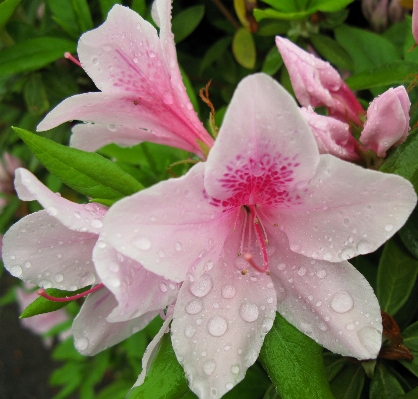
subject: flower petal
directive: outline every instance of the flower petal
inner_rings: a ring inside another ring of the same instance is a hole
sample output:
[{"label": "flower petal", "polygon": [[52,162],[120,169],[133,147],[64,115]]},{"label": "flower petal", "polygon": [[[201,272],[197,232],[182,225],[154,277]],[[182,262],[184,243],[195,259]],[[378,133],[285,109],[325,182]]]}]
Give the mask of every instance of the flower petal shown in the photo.
[{"label": "flower petal", "polygon": [[92,252],[97,240],[97,234],[72,231],[63,225],[54,217],[50,215],[44,210],[26,216],[13,225],[3,237],[3,259],[5,267],[12,275],[30,283],[46,288],[56,288],[66,290],[73,290],[99,282],[92,260]]},{"label": "flower petal", "polygon": [[290,251],[288,241],[284,234],[279,232],[275,235],[273,243],[277,246],[275,254],[271,257],[270,268],[271,274],[277,293],[278,304],[277,308],[281,315],[301,331],[309,336],[328,349],[336,353],[361,359],[376,358],[381,346],[382,325],[379,304],[373,290],[367,281],[352,265],[345,261],[338,263],[314,260]]},{"label": "flower petal", "polygon": [[65,226],[74,231],[96,233],[96,238],[101,231],[103,226],[102,219],[107,210],[106,208],[99,204],[92,203],[90,204],[78,204],[61,197],[59,193],[54,193],[41,183],[32,173],[25,169],[21,168],[16,170],[15,186],[20,200],[29,201],[36,200],[45,208],[47,213],[57,219]]},{"label": "flower petal", "polygon": [[144,328],[152,319],[158,315],[158,311],[149,312],[137,318],[128,321],[115,323],[109,323],[106,319],[109,313],[118,305],[112,293],[106,288],[102,288],[87,297],[80,311],[74,320],[72,328],[75,348],[83,355],[94,355],[101,351],[118,343]]},{"label": "flower petal", "polygon": [[220,398],[244,378],[247,368],[256,361],[265,336],[273,324],[276,308],[276,294],[270,277],[264,274],[250,272],[244,276],[234,265],[236,257],[236,249],[239,245],[239,232],[228,237],[223,254],[212,269],[193,282],[185,281],[180,290],[179,297],[175,306],[172,327],[172,342],[178,360],[183,366],[191,388],[200,399],[213,399]]},{"label": "flower petal", "polygon": [[286,176],[281,184],[290,184],[297,177],[298,181],[309,180],[312,176],[319,160],[317,146],[309,127],[302,117],[296,104],[289,94],[277,83],[267,75],[261,74],[254,74],[242,80],[236,90],[227,111],[216,142],[209,155],[205,171],[205,187],[209,195],[221,200],[228,198],[235,192],[236,184],[229,185],[230,176],[237,176],[247,184],[252,178],[261,176],[267,172],[282,174],[282,170],[286,169]]},{"label": "flower petal", "polygon": [[364,169],[356,165],[342,161],[330,155],[321,155],[321,161],[315,176],[301,191],[300,205],[294,204],[291,209],[275,210],[271,209],[270,219],[272,223],[277,223],[289,237],[290,247],[293,251],[312,258],[335,262],[349,259],[359,254],[365,254],[374,251],[400,229],[416,205],[416,195],[411,184],[402,177]]},{"label": "flower petal", "polygon": [[232,227],[231,216],[209,203],[209,199],[204,196],[203,177],[204,163],[196,165],[183,177],[162,182],[118,202],[109,210],[104,221],[106,237],[116,250],[140,263],[148,270],[177,282],[185,280],[187,271],[217,258],[226,236]]},{"label": "flower petal", "polygon": [[113,293],[119,305],[110,313],[107,319],[110,322],[117,322],[129,320],[142,315],[150,311],[159,311],[176,300],[178,293],[178,284],[159,276],[145,269],[137,262],[122,255],[110,246],[102,234],[93,251],[93,259],[98,274],[108,289]]}]

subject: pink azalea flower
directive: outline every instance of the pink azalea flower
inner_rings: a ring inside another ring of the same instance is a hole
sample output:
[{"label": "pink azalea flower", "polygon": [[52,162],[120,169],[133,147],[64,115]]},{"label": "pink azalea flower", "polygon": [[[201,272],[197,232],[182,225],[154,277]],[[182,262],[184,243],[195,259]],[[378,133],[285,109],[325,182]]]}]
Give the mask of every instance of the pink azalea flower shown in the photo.
[{"label": "pink azalea flower", "polygon": [[360,158],[356,150],[358,149],[358,145],[354,138],[351,134],[349,129],[349,125],[334,118],[321,115],[315,113],[312,107],[308,106],[308,108],[301,108],[300,111],[302,115],[309,125],[314,135],[318,148],[320,154],[330,154],[349,161],[355,161],[360,159]]},{"label": "pink azalea flower", "polygon": [[21,161],[17,158],[8,153],[4,153],[3,158],[0,162],[0,193],[6,194],[10,194],[14,192],[13,182],[14,174],[16,169],[22,166]]},{"label": "pink azalea flower", "polygon": [[177,62],[174,37],[171,31],[171,0],[156,0],[153,10],[154,20],[160,25],[160,36],[154,27],[133,11],[120,5],[115,5],[109,13],[106,22],[98,28],[82,35],[78,45],[78,54],[82,67],[94,82],[100,91],[73,96],[65,100],[49,113],[38,127],[38,131],[48,130],[66,121],[79,120],[88,123],[75,125],[70,145],[84,150],[93,151],[109,143],[130,146],[144,141],[148,141],[177,147],[203,156],[198,140],[208,146],[213,146],[213,140],[201,123],[187,95]]},{"label": "pink azalea flower", "polygon": [[[76,347],[82,354],[91,355],[119,342],[143,328],[163,309],[174,301],[177,295],[178,288],[176,284],[146,270],[136,262],[123,256],[111,247],[103,234],[103,217],[108,209],[98,204],[79,204],[73,203],[52,192],[27,170],[19,168],[16,172],[15,186],[20,199],[27,201],[37,200],[44,206],[44,210],[25,216],[10,228],[3,238],[3,259],[5,267],[12,275],[30,283],[46,288],[55,288],[72,291],[94,284],[106,282],[108,288],[103,287],[88,296],[74,322],[72,329]],[[133,295],[141,301],[126,304],[128,298]],[[99,274],[93,261],[104,265]]]},{"label": "pink azalea flower", "polygon": [[[28,318],[20,319],[21,324],[26,328],[38,335],[42,335],[46,333],[56,326],[70,319],[64,308],[56,311],[38,315]],[[29,284],[24,284],[25,289],[19,288],[16,289],[16,296],[20,311],[21,312],[29,305],[39,297],[36,291],[30,292],[28,291],[36,286]],[[44,337],[44,343],[46,347],[50,347],[52,344],[52,337]],[[67,334],[63,333],[60,334],[60,338],[65,338]]]},{"label": "pink azalea flower", "polygon": [[[178,360],[183,366],[191,388],[201,399],[219,398],[245,377],[246,370],[257,358],[265,335],[272,327],[276,310],[299,329],[332,351],[361,359],[375,358],[380,350],[382,329],[379,305],[372,289],[364,278],[346,259],[373,251],[389,238],[403,225],[416,203],[416,195],[410,183],[398,176],[367,170],[329,155],[319,155],[313,135],[291,96],[267,75],[257,74],[244,79],[238,86],[226,114],[217,139],[206,162],[197,164],[183,177],[162,182],[116,203],[104,218],[105,234],[111,245],[124,255],[139,262],[150,271],[182,284],[174,310],[171,330],[173,346]],[[136,386],[144,379],[141,375]]]},{"label": "pink azalea flower", "polygon": [[371,102],[367,112],[367,120],[360,137],[360,141],[363,145],[364,149],[375,151],[378,156],[382,158],[386,156],[386,151],[391,147],[395,147],[402,143],[406,139],[409,129],[409,110],[411,104],[406,90],[403,85],[395,88],[391,88],[376,98]]},{"label": "pink azalea flower", "polygon": [[341,78],[337,71],[328,63],[303,50],[287,39],[277,36],[276,39],[276,44],[290,75],[291,82],[297,99],[302,106],[307,107],[327,106],[330,115],[340,120],[348,123],[352,122],[358,125],[362,125],[360,117],[365,113],[363,108],[352,92]]}]

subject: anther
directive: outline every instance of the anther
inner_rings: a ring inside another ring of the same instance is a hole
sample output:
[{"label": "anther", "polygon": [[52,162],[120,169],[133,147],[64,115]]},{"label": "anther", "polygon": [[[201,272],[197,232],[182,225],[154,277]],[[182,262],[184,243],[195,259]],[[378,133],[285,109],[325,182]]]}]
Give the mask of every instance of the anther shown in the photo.
[{"label": "anther", "polygon": [[71,61],[75,64],[81,67],[82,67],[80,62],[68,52],[65,52],[64,55],[65,58],[70,60]]},{"label": "anther", "polygon": [[105,284],[101,283],[88,290],[76,295],[68,297],[63,298],[50,296],[50,295],[46,293],[45,289],[41,288],[37,290],[37,294],[51,301],[58,302],[67,302],[75,300],[83,297],[98,290],[104,286],[104,285]]}]

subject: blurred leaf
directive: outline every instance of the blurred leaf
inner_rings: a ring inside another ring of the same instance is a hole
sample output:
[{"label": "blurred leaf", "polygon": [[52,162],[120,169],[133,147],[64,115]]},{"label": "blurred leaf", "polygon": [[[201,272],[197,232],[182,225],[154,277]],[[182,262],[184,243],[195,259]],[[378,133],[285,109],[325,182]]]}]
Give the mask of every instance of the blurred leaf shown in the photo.
[{"label": "blurred leaf", "polygon": [[111,199],[118,199],[135,193],[143,188],[141,184],[128,174],[122,171],[117,165],[97,154],[85,152],[74,148],[70,148],[47,139],[20,128],[13,128],[14,130],[30,149],[39,160],[50,172],[54,174],[70,187],[84,195],[94,198]]},{"label": "blurred leaf", "polygon": [[0,5],[0,30],[2,29],[12,15],[15,9],[20,2],[22,0],[4,0]]},{"label": "blurred leaf", "polygon": [[401,176],[410,181],[414,186],[416,192],[418,192],[418,177],[417,173],[418,169],[418,165],[416,159],[416,155],[418,152],[418,129],[415,129],[410,132],[405,142],[398,146],[386,160],[380,169],[380,171],[388,173],[393,173]]},{"label": "blurred leaf", "polygon": [[418,377],[418,351],[415,351],[411,350],[411,352],[414,357],[413,361],[412,362],[407,360],[401,360],[400,363],[416,377]]},{"label": "blurred leaf", "polygon": [[[52,19],[60,26],[71,36],[75,38],[78,38],[82,32],[80,31],[76,16],[73,9],[72,4],[72,0],[47,0],[47,4],[52,13]],[[64,50],[67,51],[72,52],[72,50]]]},{"label": "blurred leaf", "polygon": [[271,76],[275,74],[280,68],[283,64],[283,60],[279,52],[278,51],[276,46],[273,46],[267,54],[262,67],[261,72],[263,72]]},{"label": "blurred leaf", "polygon": [[410,216],[405,224],[399,232],[399,234],[403,242],[409,251],[418,259],[418,208],[415,209]]},{"label": "blurred leaf", "polygon": [[381,258],[379,263],[377,279],[377,287],[376,294],[382,310],[393,316],[399,310],[409,297],[415,282],[418,272],[418,261],[410,255],[401,246],[402,244],[395,238],[393,238],[385,244]]},{"label": "blurred leaf", "polygon": [[396,399],[417,399],[418,397],[418,387],[416,387],[404,395],[398,396],[397,395]]},{"label": "blurred leaf", "polygon": [[146,0],[133,0],[131,5],[131,9],[135,11],[140,15],[143,17],[145,17],[145,15],[147,8],[146,4]]},{"label": "blurred leaf", "polygon": [[[15,286],[11,286],[6,292],[0,296],[0,307],[7,305],[16,301],[15,288]],[[0,263],[0,276],[1,278],[1,274],[4,269],[2,265]]]},{"label": "blurred leaf", "polygon": [[394,62],[385,64],[353,75],[346,79],[347,85],[353,90],[361,90],[368,89],[385,85],[396,85],[404,84],[408,79],[412,79],[412,75],[415,74],[418,69],[418,63],[396,61]]},{"label": "blurred leaf", "polygon": [[310,338],[298,330],[284,319],[281,315],[277,313],[273,326],[269,333],[266,335],[259,359],[279,393],[284,399],[299,399],[303,398],[318,399],[334,399],[329,386],[324,369],[322,355],[322,347],[316,343]]},{"label": "blurred leaf", "polygon": [[122,1],[120,0],[99,0],[101,12],[104,21],[106,18],[108,13],[112,7],[116,4],[122,4]]},{"label": "blurred leaf", "polygon": [[64,361],[68,361],[72,360],[79,361],[85,361],[88,359],[82,355],[75,349],[73,341],[73,337],[71,336],[64,341],[60,342],[55,348],[52,354],[52,358],[55,360]]},{"label": "blurred leaf", "polygon": [[117,380],[112,383],[101,390],[99,392],[95,397],[95,399],[124,399],[127,391],[131,388],[133,382],[126,380]]},{"label": "blurred leaf", "polygon": [[330,383],[332,391],[336,399],[359,399],[361,394],[364,383],[365,377],[365,372],[363,368],[360,364],[356,364],[348,363],[343,369]]},{"label": "blurred leaf", "polygon": [[45,66],[62,57],[66,51],[75,52],[77,43],[64,39],[49,37],[40,37],[21,42],[12,47],[7,48],[0,51],[0,76],[36,70]]},{"label": "blurred leaf", "polygon": [[105,372],[109,365],[110,361],[110,353],[108,349],[97,354],[90,360],[90,364],[85,370],[80,388],[80,399],[95,399],[96,397],[95,393],[94,386],[102,380]]},{"label": "blurred leaf", "polygon": [[239,28],[236,32],[233,38],[232,45],[232,50],[235,58],[238,63],[245,68],[249,69],[253,69],[255,67],[256,57],[256,52],[255,45],[252,34],[244,28]]},{"label": "blurred leaf", "polygon": [[347,51],[354,63],[354,73],[360,73],[385,64],[392,63],[400,58],[395,46],[388,40],[377,34],[356,28],[351,27],[347,25],[341,25],[335,29],[335,37],[338,43]]},{"label": "blurred leaf", "polygon": [[32,73],[29,78],[25,85],[24,90],[24,96],[28,110],[31,113],[35,115],[40,115],[46,112],[49,108],[49,103],[42,80],[40,73]]},{"label": "blurred leaf", "polygon": [[[34,316],[39,314],[48,313],[59,309],[64,307],[70,303],[68,302],[57,302],[51,301],[45,298],[40,296],[36,300],[26,307],[20,316],[20,318],[26,318]],[[88,290],[91,287],[84,287],[80,289],[75,291],[69,291],[61,290],[53,288],[49,288],[45,290],[48,295],[60,298],[63,298],[73,296]]]},{"label": "blurred leaf", "polygon": [[353,70],[353,61],[350,56],[343,47],[342,47],[333,39],[331,37],[319,34],[311,34],[309,37],[318,53],[328,61],[337,67],[347,70]]},{"label": "blurred leaf", "polygon": [[176,44],[182,41],[194,31],[201,21],[204,15],[205,11],[204,5],[198,5],[186,9],[173,17],[172,24],[172,30]]},{"label": "blurred leaf", "polygon": [[402,330],[403,343],[407,348],[411,350],[418,351],[418,321],[408,326],[403,332]]},{"label": "blurred leaf", "polygon": [[229,46],[232,40],[230,37],[224,37],[216,42],[210,47],[209,47],[204,56],[201,63],[199,68],[200,74],[207,68],[210,66],[221,57],[222,57],[225,52]]},{"label": "blurred leaf", "polygon": [[374,375],[373,376],[370,387],[370,399],[394,399],[400,395],[404,393],[404,391],[401,385],[394,375],[387,370],[383,363],[377,363]]},{"label": "blurred leaf", "polygon": [[329,352],[323,354],[323,358],[324,362],[325,372],[327,376],[328,381],[331,381],[339,374],[346,364],[348,360],[346,357]]},{"label": "blurred leaf", "polygon": [[291,27],[291,23],[288,21],[270,20],[265,20],[259,21],[257,33],[256,32],[257,36],[266,36],[285,35],[289,31]]},{"label": "blurred leaf", "polygon": [[81,32],[83,33],[93,28],[93,23],[89,7],[87,0],[71,0],[72,6]]},{"label": "blurred leaf", "polygon": [[251,32],[256,32],[258,27],[254,20],[252,15],[249,11],[257,6],[257,0],[235,0],[233,1],[235,13],[244,28]]},{"label": "blurred leaf", "polygon": [[21,202],[18,197],[14,196],[9,199],[9,200],[6,206],[1,210],[0,215],[0,231],[4,232],[11,224],[15,214],[20,206]]},{"label": "blurred leaf", "polygon": [[191,83],[189,78],[181,66],[180,67],[180,72],[182,77],[183,83],[186,89],[186,92],[193,106],[193,107],[197,114],[201,113],[200,112],[200,108],[198,100],[194,88]]}]

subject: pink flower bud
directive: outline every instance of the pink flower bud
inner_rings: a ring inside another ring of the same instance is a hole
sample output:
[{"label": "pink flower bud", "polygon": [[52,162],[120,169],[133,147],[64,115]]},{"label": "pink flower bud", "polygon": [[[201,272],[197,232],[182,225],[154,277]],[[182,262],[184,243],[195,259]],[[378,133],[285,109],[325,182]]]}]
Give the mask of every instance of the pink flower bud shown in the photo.
[{"label": "pink flower bud", "polygon": [[354,138],[350,133],[349,129],[349,125],[334,118],[316,114],[310,106],[307,108],[301,108],[300,111],[302,115],[310,127],[314,135],[320,154],[330,154],[349,161],[359,160],[360,158],[357,152],[358,145]]},{"label": "pink flower bud", "polygon": [[360,140],[365,150],[374,150],[378,156],[382,158],[386,156],[386,152],[390,147],[394,147],[400,144],[406,139],[409,129],[409,110],[411,104],[407,92],[403,86],[395,88],[391,88],[372,101],[367,111],[367,119]]},{"label": "pink flower bud", "polygon": [[293,88],[296,96],[300,104],[306,107],[310,105],[314,107],[321,106],[327,106],[330,115],[344,122],[352,122],[358,125],[362,124],[359,116],[365,113],[363,108],[352,92],[341,78],[338,72],[328,63],[303,50],[287,39],[277,36],[276,41],[277,46],[289,73]]}]

